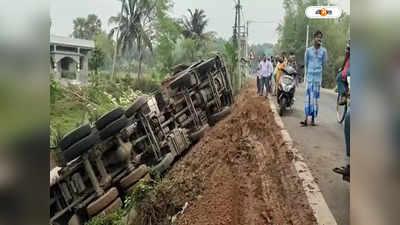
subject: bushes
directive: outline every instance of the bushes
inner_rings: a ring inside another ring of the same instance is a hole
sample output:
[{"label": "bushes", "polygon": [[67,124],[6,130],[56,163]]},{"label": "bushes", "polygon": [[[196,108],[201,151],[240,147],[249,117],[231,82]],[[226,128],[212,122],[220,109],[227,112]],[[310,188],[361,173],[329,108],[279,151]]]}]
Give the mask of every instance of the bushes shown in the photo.
[{"label": "bushes", "polygon": [[117,107],[127,108],[140,96],[144,93],[150,93],[158,89],[159,85],[157,81],[153,81],[149,78],[143,78],[139,80],[130,78],[116,78],[112,80],[107,77],[107,74],[101,73],[97,74],[91,74],[90,81],[88,86],[80,86],[70,85],[66,87],[61,85],[53,79],[51,79],[50,86],[51,109],[50,116],[50,134],[51,146],[56,146],[59,139],[66,133],[84,123],[93,123],[103,114]]},{"label": "bushes", "polygon": [[120,209],[110,214],[105,215],[101,215],[94,217],[87,222],[86,225],[125,225],[124,217],[127,215],[126,211]]},{"label": "bushes", "polygon": [[133,81],[132,88],[134,90],[138,90],[144,92],[142,93],[147,93],[149,94],[159,90],[160,86],[159,82],[155,81],[150,78],[143,78],[139,79],[134,82]]}]

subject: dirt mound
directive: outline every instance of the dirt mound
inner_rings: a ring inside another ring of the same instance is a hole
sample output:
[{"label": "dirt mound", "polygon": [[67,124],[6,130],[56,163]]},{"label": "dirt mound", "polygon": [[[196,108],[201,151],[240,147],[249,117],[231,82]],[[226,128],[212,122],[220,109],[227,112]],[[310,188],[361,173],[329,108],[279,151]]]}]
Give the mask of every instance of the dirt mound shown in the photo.
[{"label": "dirt mound", "polygon": [[178,161],[164,179],[163,183],[168,183],[172,205],[176,208],[182,207],[185,202],[189,202],[189,206],[178,219],[177,224],[184,225],[225,224],[234,225],[281,224],[279,225],[294,224],[317,224],[302,188],[301,182],[297,176],[291,161],[291,157],[282,141],[267,99],[256,95],[254,83],[242,91],[233,107],[232,114],[212,128],[207,133],[187,154]]}]

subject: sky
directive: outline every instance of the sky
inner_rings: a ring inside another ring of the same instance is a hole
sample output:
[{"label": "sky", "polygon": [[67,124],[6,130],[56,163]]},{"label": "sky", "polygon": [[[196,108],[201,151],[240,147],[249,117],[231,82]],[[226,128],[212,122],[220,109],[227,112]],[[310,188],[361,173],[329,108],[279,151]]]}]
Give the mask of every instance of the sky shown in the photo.
[{"label": "sky", "polygon": [[[116,0],[52,0],[50,4],[50,14],[52,22],[51,34],[65,36],[69,36],[73,30],[73,20],[77,17],[87,17],[87,15],[93,13],[99,16],[102,21],[103,29],[109,31],[108,18],[118,14],[121,6],[121,2]],[[272,23],[250,23],[249,28],[249,43],[275,43],[279,37],[275,30],[279,23],[283,21],[284,11],[282,5],[283,0],[241,0],[243,11],[243,18],[246,22],[248,20],[259,21],[267,21]],[[232,37],[235,14],[234,8],[236,0],[175,0],[173,8],[170,13],[173,17],[181,17],[188,14],[187,9],[189,8],[193,9],[197,8],[204,9],[206,15],[209,21],[206,31],[216,31],[218,36],[227,39]],[[345,12],[349,13],[350,9],[350,0],[332,0],[331,2],[342,8]]]}]

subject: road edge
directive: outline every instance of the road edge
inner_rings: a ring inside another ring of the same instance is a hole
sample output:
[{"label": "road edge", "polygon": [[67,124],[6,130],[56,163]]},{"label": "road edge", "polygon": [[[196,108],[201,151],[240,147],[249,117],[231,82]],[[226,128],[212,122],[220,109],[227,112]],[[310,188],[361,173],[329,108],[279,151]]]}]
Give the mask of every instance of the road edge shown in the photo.
[{"label": "road edge", "polygon": [[316,219],[318,224],[323,225],[338,225],[322,194],[310,170],[304,161],[304,159],[297,149],[293,145],[293,141],[289,133],[285,127],[281,118],[278,113],[276,104],[271,97],[268,97],[270,105],[270,109],[272,110],[276,124],[280,127],[280,133],[282,137],[285,144],[288,148],[293,154],[293,158],[292,162],[296,170],[298,177],[302,180],[302,184],[307,197],[309,203],[313,211],[313,214]]}]

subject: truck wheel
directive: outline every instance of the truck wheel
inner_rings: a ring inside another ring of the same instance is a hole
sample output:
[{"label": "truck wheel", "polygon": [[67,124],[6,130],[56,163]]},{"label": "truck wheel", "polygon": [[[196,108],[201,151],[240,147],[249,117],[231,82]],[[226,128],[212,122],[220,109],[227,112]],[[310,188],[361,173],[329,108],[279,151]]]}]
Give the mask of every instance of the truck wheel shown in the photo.
[{"label": "truck wheel", "polygon": [[128,120],[125,115],[122,115],[121,117],[108,125],[99,132],[99,136],[101,140],[104,140],[116,134],[121,130],[128,124]]},{"label": "truck wheel", "polygon": [[119,195],[118,190],[114,187],[113,187],[103,195],[99,197],[99,198],[88,205],[86,209],[89,216],[93,216],[97,214],[102,210],[112,203],[118,196]]},{"label": "truck wheel", "polygon": [[192,141],[197,141],[204,136],[205,132],[206,129],[209,128],[209,125],[207,124],[205,125],[201,128],[198,130],[194,132],[193,132],[189,135]]},{"label": "truck wheel", "polygon": [[102,129],[112,122],[119,118],[124,114],[124,110],[123,109],[118,107],[118,108],[115,109],[109,112],[104,115],[99,119],[95,122],[95,124],[96,128],[100,131]]},{"label": "truck wheel", "polygon": [[140,108],[142,106],[147,102],[147,98],[143,96],[140,96],[125,112],[126,117],[129,118],[135,114]]},{"label": "truck wheel", "polygon": [[89,124],[86,124],[72,131],[65,135],[63,139],[60,141],[59,145],[62,151],[63,151],[75,143],[83,138],[88,136],[91,132],[91,128]]},{"label": "truck wheel", "polygon": [[98,137],[93,133],[88,136],[82,139],[71,146],[63,152],[64,158],[67,162],[72,160],[79,156],[88,150],[95,145],[98,141]]},{"label": "truck wheel", "polygon": [[112,203],[99,213],[100,214],[105,215],[113,212],[117,210],[122,207],[123,204],[120,198],[118,197],[117,199],[112,202]]},{"label": "truck wheel", "polygon": [[210,124],[214,124],[221,120],[229,114],[230,114],[231,110],[230,107],[224,107],[221,111],[209,116],[209,120]]},{"label": "truck wheel", "polygon": [[68,225],[81,225],[83,224],[81,218],[76,214],[74,214],[70,219],[68,222]]},{"label": "truck wheel", "polygon": [[120,182],[120,186],[124,189],[126,189],[139,180],[147,174],[149,170],[147,166],[143,164],[137,168],[129,174],[123,178],[122,178]]},{"label": "truck wheel", "polygon": [[156,166],[152,168],[151,173],[154,174],[161,174],[168,169],[171,165],[174,159],[174,157],[172,153],[169,153],[165,155],[165,156],[161,161],[161,162],[156,165]]}]

